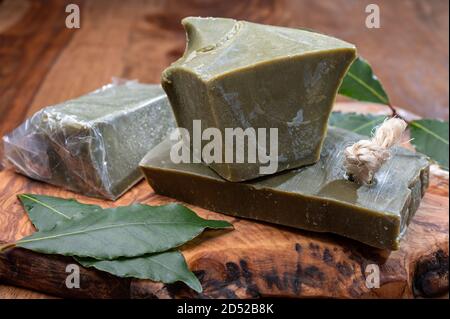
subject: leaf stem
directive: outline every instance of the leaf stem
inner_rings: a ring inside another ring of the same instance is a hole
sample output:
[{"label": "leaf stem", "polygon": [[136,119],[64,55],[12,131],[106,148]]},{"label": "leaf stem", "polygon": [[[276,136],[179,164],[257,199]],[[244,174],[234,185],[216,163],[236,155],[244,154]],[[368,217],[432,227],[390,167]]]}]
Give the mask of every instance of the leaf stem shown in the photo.
[{"label": "leaf stem", "polygon": [[8,249],[9,248],[15,247],[16,245],[16,243],[7,243],[9,244],[0,245],[0,252],[2,252]]},{"label": "leaf stem", "polygon": [[400,115],[394,106],[390,103],[389,103],[386,105],[390,108],[391,112],[391,117],[396,117],[404,121],[405,121],[409,126],[410,122],[406,120],[403,116]]}]

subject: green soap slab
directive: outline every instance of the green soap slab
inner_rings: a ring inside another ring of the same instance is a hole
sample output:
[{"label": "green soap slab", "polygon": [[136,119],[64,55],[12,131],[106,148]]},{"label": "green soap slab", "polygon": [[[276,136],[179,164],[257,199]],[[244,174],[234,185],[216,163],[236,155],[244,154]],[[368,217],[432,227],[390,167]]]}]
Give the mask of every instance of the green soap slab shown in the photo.
[{"label": "green soap slab", "polygon": [[89,94],[52,106],[47,107],[38,112],[8,135],[3,138],[5,158],[20,172],[32,178],[69,189],[85,195],[115,200],[143,177],[138,167],[138,163],[149,150],[162,141],[175,126],[175,120],[166,96],[160,85],[151,85],[128,81],[121,84],[111,84]]},{"label": "green soap slab", "polygon": [[[170,100],[178,125],[189,130],[192,137],[193,133],[192,124],[194,120],[201,120],[203,128],[212,127],[218,128],[224,134],[225,128],[277,128],[279,144],[278,171],[314,163],[319,159],[320,151],[327,126],[327,122],[337,91],[346,72],[356,55],[355,46],[335,38],[311,31],[266,25],[221,18],[197,18],[189,17],[182,20],[187,34],[187,45],[184,55],[162,73],[162,85]],[[232,181],[241,181],[256,178],[261,175],[259,170],[261,162],[254,163],[213,163],[209,166],[225,179]]]},{"label": "green soap slab", "polygon": [[428,185],[429,161],[425,156],[400,147],[394,147],[391,159],[383,165],[376,175],[376,182],[372,185],[359,185],[346,179],[343,167],[343,151],[346,146],[365,137],[339,128],[329,128],[319,162],[313,165],[288,171],[251,181],[238,183],[226,181],[204,164],[186,163],[175,164],[170,160],[169,151],[174,142],[166,140],[153,149],[145,156],[140,165],[149,183],[156,193],[175,198],[179,200],[221,213],[313,231],[335,233],[378,248],[394,250],[399,248],[399,242],[409,222],[418,208],[422,197]]}]

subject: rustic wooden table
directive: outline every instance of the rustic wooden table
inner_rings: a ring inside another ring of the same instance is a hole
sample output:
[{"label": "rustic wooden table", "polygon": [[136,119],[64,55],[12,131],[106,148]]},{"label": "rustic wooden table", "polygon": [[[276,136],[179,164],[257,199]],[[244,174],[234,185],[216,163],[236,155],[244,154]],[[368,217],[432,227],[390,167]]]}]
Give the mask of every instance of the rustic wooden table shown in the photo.
[{"label": "rustic wooden table", "polygon": [[[111,81],[112,77],[138,79],[143,82],[158,82],[162,70],[183,53],[185,37],[179,21],[186,16],[221,16],[279,25],[310,28],[339,37],[356,44],[361,55],[368,59],[383,82],[394,104],[423,116],[447,119],[449,100],[448,48],[449,44],[449,4],[447,0],[320,0],[255,0],[251,1],[195,0],[144,0],[128,1],[112,0],[78,1],[0,0],[0,136],[11,130],[27,117],[43,106],[59,102],[83,94]],[[368,29],[365,25],[365,9],[368,3],[377,3],[381,11],[381,29]],[[67,3],[77,3],[81,10],[81,29],[68,29],[65,25]],[[37,293],[0,285],[0,298],[40,298],[45,296]]]}]

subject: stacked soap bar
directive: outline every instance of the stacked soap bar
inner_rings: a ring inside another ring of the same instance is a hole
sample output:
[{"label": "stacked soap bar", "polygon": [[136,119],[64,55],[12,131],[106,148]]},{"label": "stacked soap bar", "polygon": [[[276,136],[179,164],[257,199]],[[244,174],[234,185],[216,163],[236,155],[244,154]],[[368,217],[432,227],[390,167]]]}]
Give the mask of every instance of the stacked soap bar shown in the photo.
[{"label": "stacked soap bar", "polygon": [[150,185],[158,193],[211,210],[236,216],[314,231],[336,233],[362,242],[375,247],[386,249],[398,249],[399,241],[407,226],[417,209],[428,184],[428,159],[421,155],[399,147],[395,148],[391,159],[378,171],[375,182],[371,185],[361,185],[347,180],[343,166],[343,149],[352,143],[364,138],[364,137],[342,129],[330,128],[322,150],[320,161],[313,165],[262,178],[249,182],[235,183],[227,181],[203,164],[174,164],[170,159],[169,153],[173,142],[166,140],[149,152],[140,164]]},{"label": "stacked soap bar", "polygon": [[129,81],[121,84],[111,84],[91,93],[63,103],[45,108],[35,114],[15,130],[3,138],[5,157],[19,172],[32,178],[59,186],[87,195],[105,198],[113,200],[117,198],[143,177],[138,167],[138,163],[151,148],[161,142],[176,124],[167,98],[160,85],[147,85]]},{"label": "stacked soap bar", "polygon": [[[318,160],[326,130],[328,118],[338,89],[343,77],[357,54],[353,45],[338,39],[310,31],[258,24],[221,18],[195,18],[189,17],[182,21],[187,33],[187,47],[183,56],[163,72],[162,85],[167,94],[172,105],[178,126],[185,128],[193,135],[193,120],[201,120],[203,128],[211,127],[218,128],[224,136],[224,128],[266,128],[269,135],[269,128],[276,128],[278,132],[278,171],[314,163]],[[231,181],[242,181],[252,179],[261,175],[260,168],[262,164],[258,157],[256,163],[228,163],[223,162],[209,164],[211,168],[224,178]]]}]

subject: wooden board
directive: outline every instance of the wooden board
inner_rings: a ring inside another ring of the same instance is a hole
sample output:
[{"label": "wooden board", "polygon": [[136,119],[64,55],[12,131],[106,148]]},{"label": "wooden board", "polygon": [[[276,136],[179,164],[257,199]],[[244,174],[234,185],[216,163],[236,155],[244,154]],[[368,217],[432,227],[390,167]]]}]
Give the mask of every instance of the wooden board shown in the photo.
[{"label": "wooden board", "polygon": [[[313,233],[235,218],[191,206],[201,217],[228,220],[234,224],[235,231],[209,231],[182,249],[190,267],[200,279],[204,288],[203,294],[197,295],[182,284],[167,285],[140,280],[121,279],[95,270],[82,269],[81,289],[67,289],[64,284],[67,275],[65,271],[67,263],[74,263],[71,258],[39,254],[16,248],[0,254],[0,282],[41,291],[48,294],[62,297],[125,298],[172,298],[187,297],[216,298],[298,297],[366,298],[379,297],[388,298],[437,297],[448,291],[448,233],[449,229],[448,174],[433,167],[430,187],[401,244],[401,249],[393,252],[382,251],[335,235]],[[8,169],[0,172],[0,242],[12,242],[32,233],[34,229],[16,197],[19,193],[34,193],[65,197],[74,197],[85,203],[94,203],[105,207],[125,205],[135,202],[159,205],[174,201],[169,198],[156,195],[144,180],[115,203],[85,197],[23,177]],[[380,289],[369,289],[366,285],[366,267],[370,264],[376,264],[380,270]],[[337,105],[336,109],[351,110],[369,110],[373,113],[383,113],[386,109],[375,105],[353,103]]]},{"label": "wooden board", "polygon": [[[0,136],[9,131],[41,107],[81,95],[109,82],[113,76],[152,82],[159,81],[161,71],[183,53],[185,36],[179,20],[186,16],[221,16],[279,25],[310,28],[345,39],[356,44],[361,54],[369,60],[388,91],[393,102],[428,117],[448,118],[448,1],[384,0],[377,1],[381,9],[382,25],[381,29],[367,29],[364,23],[367,14],[364,8],[373,1],[323,0],[250,0],[212,0],[207,2],[194,0],[135,0],[131,1],[109,0],[86,1],[82,0],[0,0]],[[27,234],[31,228],[15,200],[13,191],[39,190],[44,193],[52,190],[31,184],[22,189],[13,188],[6,199],[0,195],[0,237],[8,240]],[[0,298],[39,298],[48,296],[28,290],[0,284]],[[81,29],[67,29],[65,25],[65,6],[69,3],[78,3],[81,10]],[[3,173],[0,177],[0,193],[4,191],[5,185],[16,185],[14,181],[5,181]],[[373,106],[362,108],[356,104],[354,110],[373,110]],[[305,289],[297,295],[307,296]],[[134,196],[128,195],[127,201],[132,201]],[[245,270],[245,279],[250,277]]]}]

